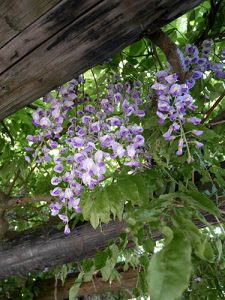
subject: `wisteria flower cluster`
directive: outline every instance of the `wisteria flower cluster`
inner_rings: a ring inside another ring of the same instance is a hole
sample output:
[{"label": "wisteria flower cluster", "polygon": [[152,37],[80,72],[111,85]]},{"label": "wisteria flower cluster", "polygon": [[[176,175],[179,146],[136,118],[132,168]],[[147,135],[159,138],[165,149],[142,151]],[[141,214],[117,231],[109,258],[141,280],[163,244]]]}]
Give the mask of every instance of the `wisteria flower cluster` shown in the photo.
[{"label": "wisteria flower cluster", "polygon": [[[97,97],[97,101],[93,106],[93,101],[84,95],[83,87],[85,82],[83,77],[79,75],[79,79],[74,79],[43,98],[44,108],[38,108],[33,114],[33,122],[38,128],[38,134],[33,136],[29,135],[27,138],[31,145],[25,149],[31,153],[25,157],[28,162],[32,158],[41,163],[48,161],[53,161],[55,176],[50,180],[54,188],[50,194],[59,200],[50,205],[52,215],[57,215],[65,224],[65,234],[69,233],[67,209],[72,209],[80,213],[80,195],[86,189],[92,189],[103,182],[107,176],[112,160],[117,167],[126,166],[133,171],[147,167],[151,167],[151,157],[143,133],[143,129],[141,120],[146,114],[144,107],[151,97],[144,98],[141,81],[129,82],[122,82],[117,75],[114,82],[108,84],[107,90],[101,98]],[[167,141],[178,139],[177,155],[182,155],[185,147],[188,154],[188,162],[192,161],[189,144],[193,144],[198,148],[204,147],[202,143],[195,139],[203,134],[202,130],[194,129],[187,133],[183,127],[185,123],[200,124],[202,120],[191,115],[197,108],[190,93],[196,81],[201,78],[206,71],[211,71],[219,78],[224,78],[223,63],[212,63],[209,58],[213,42],[207,39],[202,45],[201,54],[196,46],[186,45],[184,55],[179,52],[184,71],[189,75],[185,83],[180,83],[177,74],[172,73],[170,68],[157,72],[157,80],[150,88],[150,94],[155,94],[157,101],[157,114],[160,124],[170,123],[168,130],[162,135]],[[220,53],[223,58],[225,53]]]},{"label": "wisteria flower cluster", "polygon": [[[62,208],[74,209],[78,214],[80,211],[80,195],[85,188],[92,189],[104,180],[107,169],[107,165],[113,159],[126,166],[130,167],[134,170],[141,168],[145,165],[151,166],[151,157],[146,150],[145,145],[145,139],[143,135],[143,127],[138,123],[129,122],[131,117],[136,117],[138,120],[146,115],[143,109],[143,101],[141,98],[141,84],[138,80],[132,84],[117,82],[113,84],[109,84],[105,98],[98,99],[99,105],[84,104],[82,108],[77,104],[83,101],[78,100],[80,94],[78,89],[79,81],[72,80],[65,86],[59,89],[57,95],[49,94],[43,100],[50,106],[46,109],[40,108],[33,114],[33,123],[40,128],[38,136],[28,136],[27,138],[33,146],[26,149],[31,151],[33,157],[40,162],[48,161],[53,159],[55,175],[50,182],[56,187],[51,192],[51,196],[58,197],[58,201],[50,205],[52,215],[58,215],[61,220],[65,223],[65,233],[69,234],[68,218],[65,213],[60,213]],[[51,155],[53,149],[57,150],[57,155]],[[60,144],[66,144],[67,148],[62,148]]]},{"label": "wisteria flower cluster", "polygon": [[201,119],[191,116],[191,112],[196,110],[197,106],[194,104],[194,100],[190,94],[190,90],[195,86],[195,81],[201,78],[206,71],[213,71],[215,76],[218,78],[224,78],[223,64],[210,62],[209,57],[213,43],[213,40],[205,40],[202,45],[201,54],[195,45],[186,45],[185,50],[185,57],[179,50],[179,54],[184,72],[189,75],[185,83],[178,83],[179,79],[177,75],[172,73],[170,67],[166,70],[160,71],[157,74],[157,81],[150,87],[155,91],[157,98],[157,114],[159,118],[159,124],[164,124],[166,120],[169,120],[171,124],[168,129],[162,136],[167,140],[173,140],[177,138],[179,139],[178,144],[178,149],[176,153],[178,155],[183,155],[183,148],[186,147],[188,152],[188,162],[192,162],[192,159],[189,148],[188,143],[193,144],[198,148],[204,147],[202,143],[194,139],[195,136],[201,136],[204,132],[201,130],[192,130],[189,134],[189,140],[187,139],[187,135],[182,127],[186,123],[191,123],[198,126],[201,122]]}]

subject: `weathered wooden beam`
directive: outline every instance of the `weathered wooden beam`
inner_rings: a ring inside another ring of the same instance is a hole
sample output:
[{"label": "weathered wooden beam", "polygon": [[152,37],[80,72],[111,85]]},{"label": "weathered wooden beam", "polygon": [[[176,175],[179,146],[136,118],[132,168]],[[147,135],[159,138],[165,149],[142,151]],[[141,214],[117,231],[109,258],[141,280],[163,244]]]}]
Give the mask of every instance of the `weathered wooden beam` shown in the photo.
[{"label": "weathered wooden beam", "polygon": [[[150,28],[147,32],[152,32],[199,4],[202,0],[191,0],[187,1],[177,0],[172,1],[168,0],[141,0],[137,1],[129,0],[91,0],[76,1],[65,0],[60,2],[57,6],[50,9],[27,27],[0,50],[0,59],[2,66],[2,72],[0,76],[0,120],[41,96],[55,87],[60,85],[102,61],[139,38],[142,33],[146,28]],[[72,12],[71,3],[79,3],[78,12]],[[39,1],[29,0],[29,6]],[[64,7],[63,15],[58,7]]]},{"label": "weathered wooden beam", "polygon": [[110,241],[115,241],[125,226],[123,222],[112,222],[107,225],[103,225],[101,229],[94,230],[89,223],[79,226],[73,230],[71,234],[66,236],[63,232],[63,230],[57,231],[53,228],[49,229],[43,227],[41,230],[26,234],[7,242],[2,242],[0,246],[0,278],[4,278],[13,275],[25,275],[31,271],[44,270],[45,267],[49,267],[74,261],[80,261],[85,258],[93,256],[97,251],[105,248]]},{"label": "weathered wooden beam", "polygon": [[0,2],[0,47],[2,47],[8,42],[23,31],[26,28],[58,3],[61,0],[40,0],[36,1],[26,0],[5,0]]},{"label": "weathered wooden beam", "polygon": [[[44,270],[44,268],[63,264],[71,262],[77,262],[89,257],[94,256],[97,251],[105,249],[109,241],[115,241],[119,236],[125,227],[125,223],[113,221],[106,225],[103,225],[101,229],[93,229],[90,224],[85,224],[75,228],[70,235],[66,236],[63,232],[63,230],[59,231],[51,227],[50,229],[44,227],[39,230],[33,231],[30,233],[24,234],[20,237],[1,243],[0,248],[0,278],[5,278],[12,275],[25,275],[30,272]],[[204,216],[210,224],[215,224],[218,222],[212,215],[206,214]],[[158,232],[153,232],[152,236],[155,241],[161,238],[161,234]],[[200,228],[206,226],[198,221],[195,223]],[[128,247],[133,247],[133,243],[129,243]]]},{"label": "weathered wooden beam", "polygon": [[[126,272],[120,272],[120,281],[114,280],[110,283],[102,281],[102,277],[94,277],[93,281],[84,283],[81,286],[77,295],[78,297],[97,294],[101,294],[107,292],[117,292],[121,290],[125,290],[130,292],[130,297],[132,289],[136,287],[138,279],[139,270],[135,269],[130,269]],[[40,280],[36,282],[36,286],[39,288],[40,292],[37,298],[39,300],[50,300],[54,299],[55,288],[55,284],[54,280]],[[69,276],[66,280],[64,285],[62,285],[61,281],[58,281],[57,288],[57,300],[63,300],[68,298],[70,288],[74,283],[77,277],[73,276]]]}]

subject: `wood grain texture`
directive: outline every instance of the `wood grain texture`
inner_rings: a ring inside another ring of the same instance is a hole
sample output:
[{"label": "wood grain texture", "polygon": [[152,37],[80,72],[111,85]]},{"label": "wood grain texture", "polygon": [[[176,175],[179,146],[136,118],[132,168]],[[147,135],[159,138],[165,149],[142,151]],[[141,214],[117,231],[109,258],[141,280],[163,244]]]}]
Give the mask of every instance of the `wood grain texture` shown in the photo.
[{"label": "wood grain texture", "polygon": [[74,261],[80,261],[85,258],[93,256],[97,250],[101,250],[105,248],[110,241],[114,241],[120,234],[124,227],[124,223],[111,221],[108,225],[103,225],[101,229],[94,230],[89,223],[79,226],[72,231],[71,234],[66,236],[62,230],[59,231],[53,228],[44,228],[22,235],[22,236],[6,242],[1,243],[0,248],[0,278],[4,278],[13,275],[26,275],[28,272],[40,270],[44,270],[44,268],[62,264]]},{"label": "wood grain texture", "polygon": [[[1,242],[0,247],[0,278],[5,278],[14,275],[25,275],[29,272],[42,271],[46,267],[56,266],[71,262],[78,262],[86,258],[93,257],[98,250],[104,250],[110,241],[115,241],[126,227],[125,222],[111,221],[110,223],[94,230],[89,223],[78,226],[72,231],[70,235],[66,236],[62,230],[58,231],[52,226],[48,228],[46,225],[39,229],[28,232],[7,241]],[[204,216],[209,223],[213,225],[218,223],[214,216],[207,213],[203,213]],[[152,232],[152,237],[154,240],[158,240],[162,238],[162,234],[156,231]],[[196,220],[195,224],[200,228],[206,227],[205,223]],[[130,240],[127,245],[127,247],[134,247],[134,243]],[[225,210],[224,205],[220,205],[220,209]],[[221,203],[224,203],[224,199],[221,199]]]},{"label": "wood grain texture", "polygon": [[[139,38],[143,31],[148,27],[150,32],[153,32],[161,26],[166,24],[195,6],[201,2],[201,0],[192,0],[188,1],[176,0],[172,1],[168,0],[141,0],[137,1],[127,0],[105,0],[97,2],[93,1],[94,6],[83,11],[78,18],[73,14],[68,25],[64,25],[67,17],[68,11],[61,17],[62,29],[57,28],[56,33],[52,36],[54,30],[51,28],[58,25],[60,18],[60,12],[53,14],[45,26],[50,33],[46,41],[44,36],[40,45],[31,44],[31,49],[26,48],[23,53],[21,58],[10,65],[0,76],[0,121],[4,118],[29,103],[42,96],[49,91],[104,60]],[[42,29],[45,36],[46,29]],[[32,24],[31,29],[36,25]],[[86,0],[85,3],[91,3]],[[14,53],[12,49],[10,53]]]},{"label": "wood grain texture", "polygon": [[33,23],[14,38],[8,42],[5,46],[0,49],[0,74],[9,68],[13,64],[14,64],[20,60],[26,55],[55,34],[75,20],[80,16],[86,11],[90,9],[100,2],[100,0],[62,0],[53,8],[40,17],[37,21]]},{"label": "wood grain texture", "polygon": [[27,0],[5,0],[0,2],[0,47],[1,47],[31,24],[50,9],[56,5],[61,0],[33,0],[35,1]]}]

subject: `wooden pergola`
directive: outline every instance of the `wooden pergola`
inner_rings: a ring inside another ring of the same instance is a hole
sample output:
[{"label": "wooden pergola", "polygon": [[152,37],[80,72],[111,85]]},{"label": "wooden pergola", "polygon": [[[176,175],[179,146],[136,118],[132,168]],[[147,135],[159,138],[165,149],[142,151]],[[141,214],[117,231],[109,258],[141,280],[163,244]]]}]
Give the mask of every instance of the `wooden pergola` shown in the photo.
[{"label": "wooden pergola", "polygon": [[[0,121],[6,117],[32,102],[46,93],[99,63],[133,42],[141,38],[145,32],[152,33],[199,4],[202,0],[137,0],[35,0],[0,0]],[[103,231],[93,229],[88,223],[74,229],[71,235],[66,236],[52,228],[29,232],[14,239],[10,239],[2,242],[0,248],[0,279],[12,275],[19,275],[53,266],[83,259],[94,255],[97,250],[104,249],[109,241],[116,239],[125,226],[120,222],[112,222],[103,227]]]}]

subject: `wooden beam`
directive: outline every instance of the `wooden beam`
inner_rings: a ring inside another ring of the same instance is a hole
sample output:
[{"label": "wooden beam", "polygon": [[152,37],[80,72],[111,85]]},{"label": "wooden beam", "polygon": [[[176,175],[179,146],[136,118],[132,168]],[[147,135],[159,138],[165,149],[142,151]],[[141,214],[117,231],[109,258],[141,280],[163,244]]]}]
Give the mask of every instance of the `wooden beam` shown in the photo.
[{"label": "wooden beam", "polygon": [[[176,0],[172,1],[168,0],[141,0],[137,1],[129,0],[94,0],[72,1],[80,3],[76,13],[71,10],[72,0],[63,0],[55,7],[51,8],[47,12],[16,36],[6,45],[0,49],[0,59],[3,67],[0,76],[0,120],[40,97],[49,91],[104,60],[139,38],[142,33],[146,28],[150,28],[147,32],[152,32],[199,4],[202,0],[192,0],[188,1]],[[64,15],[57,7],[65,8]],[[30,6],[34,3],[39,1],[29,0]]]},{"label": "wooden beam", "polygon": [[[30,272],[41,271],[46,267],[60,265],[71,262],[78,262],[86,258],[94,256],[97,251],[105,249],[109,242],[117,239],[125,227],[125,223],[113,221],[106,225],[103,225],[101,229],[93,229],[90,224],[81,225],[72,230],[71,234],[67,236],[63,233],[63,229],[59,231],[52,227],[48,228],[45,226],[38,230],[26,233],[22,233],[22,236],[1,243],[0,248],[0,278],[5,278],[12,275],[25,275]],[[210,224],[216,224],[217,220],[212,215],[204,214],[205,217]],[[152,236],[155,241],[163,237],[159,232],[153,232]],[[206,225],[196,221],[196,225],[200,228]],[[127,247],[133,247],[134,245],[131,241]]]},{"label": "wooden beam", "polygon": [[[114,280],[110,283],[102,281],[102,277],[94,277],[93,281],[84,283],[81,286],[77,295],[78,297],[104,293],[107,292],[117,292],[121,290],[127,290],[131,293],[132,289],[136,287],[138,279],[139,270],[135,269],[130,269],[126,272],[120,272],[120,281]],[[50,300],[54,299],[55,285],[54,280],[40,280],[36,282],[35,286],[37,286],[40,292],[37,298],[39,300]],[[69,276],[66,280],[64,285],[62,285],[61,281],[58,281],[57,288],[57,300],[63,300],[68,298],[70,288],[74,283],[77,277],[73,276]]]},{"label": "wooden beam", "polygon": [[108,225],[103,225],[101,229],[94,230],[89,223],[79,226],[73,230],[71,234],[66,236],[62,230],[59,231],[51,227],[49,230],[47,227],[40,228],[42,229],[31,232],[9,241],[0,243],[0,278],[4,278],[13,275],[25,275],[30,272],[39,270],[43,271],[45,267],[49,267],[66,263],[80,261],[88,257],[92,257],[98,250],[102,250],[108,245],[109,241],[115,241],[124,228],[124,223],[111,221]]},{"label": "wooden beam", "polygon": [[58,3],[61,0],[40,0],[36,1],[26,0],[5,0],[0,2],[0,47],[2,47],[9,41],[21,33],[25,29]]}]

